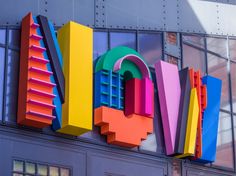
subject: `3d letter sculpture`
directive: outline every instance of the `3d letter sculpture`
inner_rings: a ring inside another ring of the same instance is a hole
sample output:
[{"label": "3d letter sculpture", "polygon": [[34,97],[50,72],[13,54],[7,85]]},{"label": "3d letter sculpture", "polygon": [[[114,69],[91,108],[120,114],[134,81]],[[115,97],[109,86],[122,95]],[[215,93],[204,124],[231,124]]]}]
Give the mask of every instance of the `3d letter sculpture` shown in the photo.
[{"label": "3d letter sculpture", "polygon": [[177,66],[166,63],[162,61],[158,61],[155,65],[157,85],[160,105],[163,126],[166,151],[166,155],[174,155],[178,158],[190,157],[192,159],[206,163],[215,161],[217,134],[220,104],[221,82],[219,79],[208,76],[201,78],[200,71],[194,72],[194,70],[186,68],[178,72]]},{"label": "3d letter sculpture", "polygon": [[209,76],[205,76],[202,81],[205,86],[206,84],[207,92],[207,106],[203,114],[203,118],[202,137],[202,154],[201,158],[196,161],[200,161],[205,163],[214,162],[216,157],[217,134],[218,130],[219,115],[220,105],[221,89],[222,85],[222,81],[216,78]]},{"label": "3d letter sculpture", "polygon": [[92,97],[93,93],[92,88],[93,88],[92,83],[92,63],[93,41],[93,30],[90,28],[79,24],[74,22],[69,22],[62,27],[58,31],[58,39],[63,58],[63,69],[65,77],[65,102],[62,106],[62,119],[61,128],[57,129],[58,132],[74,135],[78,136],[88,131],[92,130]]},{"label": "3d letter sculpture", "polygon": [[197,92],[196,88],[193,88],[192,90],[191,88],[190,101],[188,114],[187,127],[185,138],[185,140],[184,151],[182,155],[175,156],[178,158],[180,158],[188,156],[193,156],[195,153],[196,138],[197,132],[197,128],[199,113],[199,106],[198,101]]},{"label": "3d letter sculpture", "polygon": [[[59,132],[78,136],[79,135],[92,129],[92,55],[93,29],[71,22],[63,26],[58,32],[58,39],[60,43],[60,48],[59,46],[52,23],[49,22],[46,17],[40,15],[34,18],[30,12],[22,21],[21,44],[20,69],[20,73],[18,105],[18,123],[24,125],[41,128],[52,125],[53,129]],[[64,67],[64,74],[62,68],[62,67]]]},{"label": "3d letter sculpture", "polygon": [[159,99],[161,111],[162,121],[163,126],[166,151],[166,155],[171,155],[175,154],[175,148],[176,136],[178,117],[179,106],[181,91],[179,78],[178,69],[176,65],[170,64],[162,61],[158,61],[155,65],[156,75],[157,84]]},{"label": "3d letter sculpture", "polygon": [[185,68],[185,69],[179,71],[180,82],[181,86],[181,93],[179,106],[178,121],[176,134],[175,149],[175,154],[179,155],[184,153],[185,142],[185,138],[187,129],[187,125],[189,108],[190,99],[191,89],[189,73],[189,68]]},{"label": "3d letter sculpture", "polygon": [[[17,122],[22,125],[33,126],[31,127],[42,128],[48,126],[52,124],[52,120],[56,119],[55,115],[60,114],[60,106],[63,101],[64,81],[64,77],[62,73],[60,76],[61,83],[60,86],[55,85],[58,83],[56,78],[61,70],[62,63],[58,64],[57,69],[54,73],[51,71],[54,66],[53,62],[54,60],[59,63],[59,59],[61,59],[60,50],[54,48],[54,51],[52,48],[58,46],[57,41],[53,39],[55,39],[55,35],[52,24],[48,22],[46,17],[33,17],[30,12],[22,21],[21,40],[20,70],[19,83],[18,106],[18,115]],[[45,34],[52,39],[50,45],[50,49],[45,43],[43,39],[46,37]],[[41,32],[45,27],[45,25],[48,29],[43,35]],[[44,18],[44,24],[40,23],[40,18]],[[49,57],[51,52],[54,54],[54,58]],[[57,98],[58,93],[59,94],[63,95],[59,98]],[[55,111],[58,113],[53,113]]]},{"label": "3d letter sculpture", "polygon": [[151,79],[151,75],[149,69],[140,55],[135,51],[126,47],[118,47],[109,51],[99,58],[95,70],[95,101],[94,124],[101,127],[101,134],[107,135],[107,143],[128,147],[135,147],[140,145],[141,141],[146,138],[148,134],[153,132],[154,96],[154,86]]},{"label": "3d letter sculpture", "polygon": [[[94,105],[94,125],[101,127],[101,134],[106,135],[108,143],[126,147],[135,147],[140,145],[141,141],[153,132],[154,102],[154,87],[149,69],[141,55],[132,49],[125,47],[116,47],[106,53],[99,58],[96,64],[94,76],[94,103],[93,105],[93,68],[92,64],[93,42],[93,29],[71,21],[58,30],[58,43],[52,23],[43,16],[34,17],[30,13],[22,19],[19,87],[18,102],[18,124],[41,128],[51,125],[58,132],[78,136],[92,129],[92,109]],[[159,60],[155,65],[156,80],[161,112],[161,118],[163,126],[166,154],[181,158],[187,157],[205,163],[214,162],[216,155],[216,150],[221,90],[221,80],[210,76],[201,77],[200,71],[196,72],[192,69],[186,68],[179,71],[177,66]]]},{"label": "3d letter sculpture", "polygon": [[192,70],[191,68],[189,71],[190,76],[191,86],[192,88],[196,88],[197,90],[198,101],[199,107],[199,115],[198,120],[197,135],[196,144],[195,155],[193,159],[196,159],[201,157],[202,155],[202,120],[202,115],[207,105],[206,89],[206,85],[203,85],[202,83],[202,79],[200,71],[194,72],[193,68]]}]

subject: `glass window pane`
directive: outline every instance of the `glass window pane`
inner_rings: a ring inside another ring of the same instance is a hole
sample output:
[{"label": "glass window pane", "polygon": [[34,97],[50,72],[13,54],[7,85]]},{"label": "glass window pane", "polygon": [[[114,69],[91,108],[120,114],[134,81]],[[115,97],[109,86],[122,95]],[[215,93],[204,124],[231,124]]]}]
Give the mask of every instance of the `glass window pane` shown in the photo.
[{"label": "glass window pane", "polygon": [[207,55],[208,59],[208,74],[213,76],[222,80],[222,85],[221,102],[221,108],[225,110],[229,110],[230,112],[230,106],[229,89],[229,82],[228,77],[227,64],[227,60],[219,58],[219,57],[209,54]]},{"label": "glass window pane", "polygon": [[67,169],[61,168],[60,171],[60,175],[63,176],[70,176],[70,174],[69,169]]},{"label": "glass window pane", "polygon": [[204,49],[205,48],[204,41],[204,37],[199,36],[195,35],[183,35],[182,38],[183,41],[186,42],[190,43],[191,44]]},{"label": "glass window pane", "polygon": [[219,124],[218,131],[217,147],[216,160],[214,163],[216,165],[232,168],[233,168],[233,157],[232,138],[232,131],[231,122],[231,118],[230,114],[222,112],[220,112]]},{"label": "glass window pane", "polygon": [[14,160],[13,165],[13,171],[22,172],[23,172],[24,165],[25,164],[21,161]]},{"label": "glass window pane", "polygon": [[12,30],[9,30],[9,45],[12,46],[16,47],[20,47],[20,30],[14,30],[16,29]]},{"label": "glass window pane", "polygon": [[236,113],[236,63],[231,62],[230,68],[231,67],[230,71],[231,75],[231,90],[232,96],[233,108],[233,112]]},{"label": "glass window pane", "polygon": [[5,62],[5,48],[1,48],[0,46],[0,120],[2,120],[2,116],[3,116],[2,112],[3,108],[2,109],[3,103],[3,92],[4,82],[4,78]]},{"label": "glass window pane", "polygon": [[15,51],[11,50],[8,50],[8,58],[7,69],[7,73],[6,78],[7,76],[6,90],[6,94],[5,115],[6,120],[12,122],[16,122],[17,108],[18,87],[19,68],[19,53]]},{"label": "glass window pane", "polygon": [[93,43],[93,57],[94,61],[96,59],[103,54],[108,50],[108,37],[107,32],[94,32]]},{"label": "glass window pane", "polygon": [[[234,115],[233,119],[234,117],[234,142],[235,146],[234,144],[235,148],[235,152],[236,150],[236,115]],[[236,160],[236,152],[235,155],[234,159]]]},{"label": "glass window pane", "polygon": [[157,148],[156,137],[154,133],[149,135],[148,135],[147,139],[142,141],[140,146],[139,149],[141,150],[145,150],[155,152],[157,151]]},{"label": "glass window pane", "polygon": [[49,175],[52,176],[59,176],[59,168],[55,167],[51,167],[50,165],[49,170]]},{"label": "glass window pane", "polygon": [[166,60],[165,58],[166,62],[179,66],[179,62],[178,58],[168,55],[166,55]]},{"label": "glass window pane", "polygon": [[168,32],[167,34],[166,32],[166,39],[167,43],[173,45],[177,45],[177,33],[172,32]]},{"label": "glass window pane", "polygon": [[0,29],[0,44],[5,44],[6,42],[5,43],[6,37],[6,30],[4,29]]},{"label": "glass window pane", "polygon": [[173,165],[172,168],[173,166],[172,172],[172,176],[181,176],[182,175],[181,172],[181,162],[177,160],[173,160],[172,165]]},{"label": "glass window pane", "polygon": [[31,163],[26,163],[25,166],[25,172],[28,174],[35,174],[36,169],[35,164]]},{"label": "glass window pane", "polygon": [[[165,149],[164,136],[163,131],[162,122],[159,109],[157,108],[155,108],[154,116],[153,121],[153,133],[149,135],[148,136],[146,140],[143,140],[139,148],[140,150],[145,151],[143,150],[148,151],[155,152],[159,154],[165,154]],[[158,94],[157,91],[155,91],[154,100],[155,105],[158,106],[159,106]],[[155,72],[153,71],[151,71],[153,77],[155,77]],[[155,83],[155,80],[154,81]]]},{"label": "glass window pane", "polygon": [[183,68],[187,67],[191,67],[195,69],[196,70],[200,70],[203,75],[206,73],[206,66],[205,53],[202,51],[194,48],[187,45],[183,44]]},{"label": "glass window pane", "polygon": [[41,164],[37,165],[37,173],[41,176],[47,176],[47,174],[48,170],[46,165],[39,165]]},{"label": "glass window pane", "polygon": [[111,32],[110,35],[110,48],[113,48],[119,46],[125,46],[129,47],[133,49],[136,49],[136,40],[135,33],[131,33],[117,32]]},{"label": "glass window pane", "polygon": [[227,39],[221,38],[214,38],[208,37],[207,40],[207,50],[209,50],[218,54],[224,57],[227,57]]},{"label": "glass window pane", "polygon": [[236,40],[231,40],[230,38],[229,43],[229,49],[230,59],[236,61]]},{"label": "glass window pane", "polygon": [[142,56],[143,56],[146,61],[146,62],[149,66],[153,66],[153,64],[162,58],[162,35],[160,34],[149,33],[143,34],[145,33],[142,33],[138,34],[138,46],[139,46],[138,50]]},{"label": "glass window pane", "polygon": [[13,176],[23,176],[23,174],[15,173],[13,173]]}]

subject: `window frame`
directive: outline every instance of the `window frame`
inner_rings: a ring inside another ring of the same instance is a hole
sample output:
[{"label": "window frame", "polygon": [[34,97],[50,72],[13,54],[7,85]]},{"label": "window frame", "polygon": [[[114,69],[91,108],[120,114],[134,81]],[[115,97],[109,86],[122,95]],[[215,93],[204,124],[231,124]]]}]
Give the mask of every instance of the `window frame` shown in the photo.
[{"label": "window frame", "polygon": [[[33,176],[38,176],[38,165],[43,165],[47,167],[47,176],[51,175],[50,174],[50,167],[54,167],[58,168],[58,173],[59,175],[57,176],[61,176],[61,169],[65,169],[69,170],[69,176],[72,176],[73,174],[73,168],[70,166],[60,165],[52,163],[49,163],[38,161],[27,160],[19,158],[13,158],[11,164],[12,162],[12,168],[11,166],[12,170],[11,173],[13,174],[17,173],[15,174],[20,174],[25,175],[25,174]],[[26,163],[30,163],[35,165],[35,174],[27,173],[26,170]],[[23,163],[23,171],[14,171],[14,161],[18,161]]]}]

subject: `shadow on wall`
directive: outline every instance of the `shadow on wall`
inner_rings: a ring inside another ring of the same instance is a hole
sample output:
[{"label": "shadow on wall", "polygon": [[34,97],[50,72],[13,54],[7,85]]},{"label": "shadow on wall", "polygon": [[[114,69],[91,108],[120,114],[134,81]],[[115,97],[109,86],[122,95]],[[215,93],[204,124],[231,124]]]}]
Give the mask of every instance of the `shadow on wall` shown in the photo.
[{"label": "shadow on wall", "polygon": [[211,2],[222,3],[227,4],[236,5],[236,1],[234,0],[200,0],[203,1],[207,1]]}]

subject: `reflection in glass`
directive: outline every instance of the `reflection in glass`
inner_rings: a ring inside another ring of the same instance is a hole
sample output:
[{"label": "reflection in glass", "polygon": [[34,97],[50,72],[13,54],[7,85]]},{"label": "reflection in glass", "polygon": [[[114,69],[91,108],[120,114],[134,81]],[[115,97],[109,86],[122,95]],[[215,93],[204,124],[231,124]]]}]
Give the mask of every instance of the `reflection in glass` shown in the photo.
[{"label": "reflection in glass", "polygon": [[178,66],[179,65],[179,61],[178,58],[168,55],[167,55],[165,60],[169,63],[173,64]]},{"label": "reflection in glass", "polygon": [[213,163],[216,165],[232,168],[233,168],[233,156],[232,137],[232,133],[231,118],[230,114],[222,112],[220,112],[219,124],[218,129],[217,150],[216,157],[216,161]]},{"label": "reflection in glass", "polygon": [[13,173],[13,176],[23,176],[23,174],[15,173]]},{"label": "reflection in glass", "polygon": [[173,160],[172,164],[173,166],[172,172],[172,176],[181,176],[182,175],[181,172],[181,162],[177,160]]},{"label": "reflection in glass", "polygon": [[207,49],[220,55],[224,57],[227,57],[227,39],[223,38],[216,38],[208,37],[207,40]]},{"label": "reflection in glass", "polygon": [[69,169],[67,169],[61,168],[60,171],[60,176],[70,176],[70,174]]},{"label": "reflection in glass", "polygon": [[198,35],[183,35],[182,38],[183,41],[186,42],[190,43],[191,44],[204,49],[205,48],[204,41],[204,37],[202,37]]},{"label": "reflection in glass", "polygon": [[208,59],[208,74],[217,78],[221,79],[222,81],[222,85],[221,102],[221,108],[225,110],[230,110],[230,106],[229,89],[229,82],[228,77],[227,64],[227,60],[223,59],[220,58],[211,54],[209,54],[207,55]]},{"label": "reflection in glass", "polygon": [[167,43],[173,45],[177,45],[177,33],[171,32],[167,32],[166,35],[166,39]]},{"label": "reflection in glass", "polygon": [[13,171],[22,172],[23,172],[23,169],[24,163],[21,161],[14,160],[13,165]]},{"label": "reflection in glass", "polygon": [[110,48],[113,48],[119,46],[126,46],[128,47],[136,50],[136,38],[135,33],[131,33],[130,31],[130,33],[118,32],[111,32],[110,35]]},{"label": "reflection in glass", "polygon": [[9,30],[9,45],[11,46],[18,47],[19,49],[20,45],[20,30],[14,30],[16,29],[12,30]]},{"label": "reflection in glass", "polygon": [[50,166],[49,168],[49,172],[50,176],[59,176],[59,168]]},{"label": "reflection in glass", "polygon": [[4,78],[4,72],[5,68],[4,70],[5,58],[5,48],[1,48],[0,46],[0,120],[2,120],[2,116],[3,116],[2,112],[3,98],[3,94]]},{"label": "reflection in glass", "polygon": [[236,63],[231,62],[230,65],[231,82],[231,90],[232,96],[233,108],[233,112],[236,113]]},{"label": "reflection in glass", "polygon": [[25,172],[29,174],[35,174],[36,169],[35,164],[31,163],[26,163],[25,168],[26,168]]},{"label": "reflection in glass", "polygon": [[229,42],[229,49],[230,59],[236,61],[236,40],[230,39]]},{"label": "reflection in glass", "polygon": [[162,35],[158,33],[139,33],[138,36],[138,47],[139,45],[138,51],[144,58],[149,66],[152,66],[156,61],[161,59],[162,57]]},{"label": "reflection in glass", "polygon": [[[235,145],[234,144],[235,148],[235,152],[236,150],[236,115],[233,116],[234,120],[234,143]],[[236,152],[234,158],[236,161]]]},{"label": "reflection in glass", "polygon": [[144,150],[156,152],[157,148],[156,138],[155,133],[148,135],[148,137],[144,140],[142,141],[140,146],[139,148],[140,150]]},{"label": "reflection in glass", "polygon": [[48,173],[47,166],[45,165],[38,164],[37,167],[37,173],[41,176],[47,176],[47,171]]},{"label": "reflection in glass", "polygon": [[183,68],[187,67],[191,67],[195,69],[196,70],[200,70],[203,75],[206,73],[206,66],[205,53],[202,51],[194,48],[187,45],[183,44]]},{"label": "reflection in glass", "polygon": [[94,32],[93,41],[93,57],[94,61],[96,59],[103,54],[108,50],[108,37],[107,32]]},{"label": "reflection in glass", "polygon": [[7,72],[7,76],[6,74],[7,80],[5,87],[6,85],[6,90],[5,94],[6,94],[5,115],[6,121],[15,122],[16,122],[17,112],[17,105],[18,89],[19,63],[19,53],[15,51],[11,50],[8,50],[8,55]]},{"label": "reflection in glass", "polygon": [[0,29],[0,44],[5,44],[6,42],[5,43],[6,37],[6,30],[4,29]]}]

